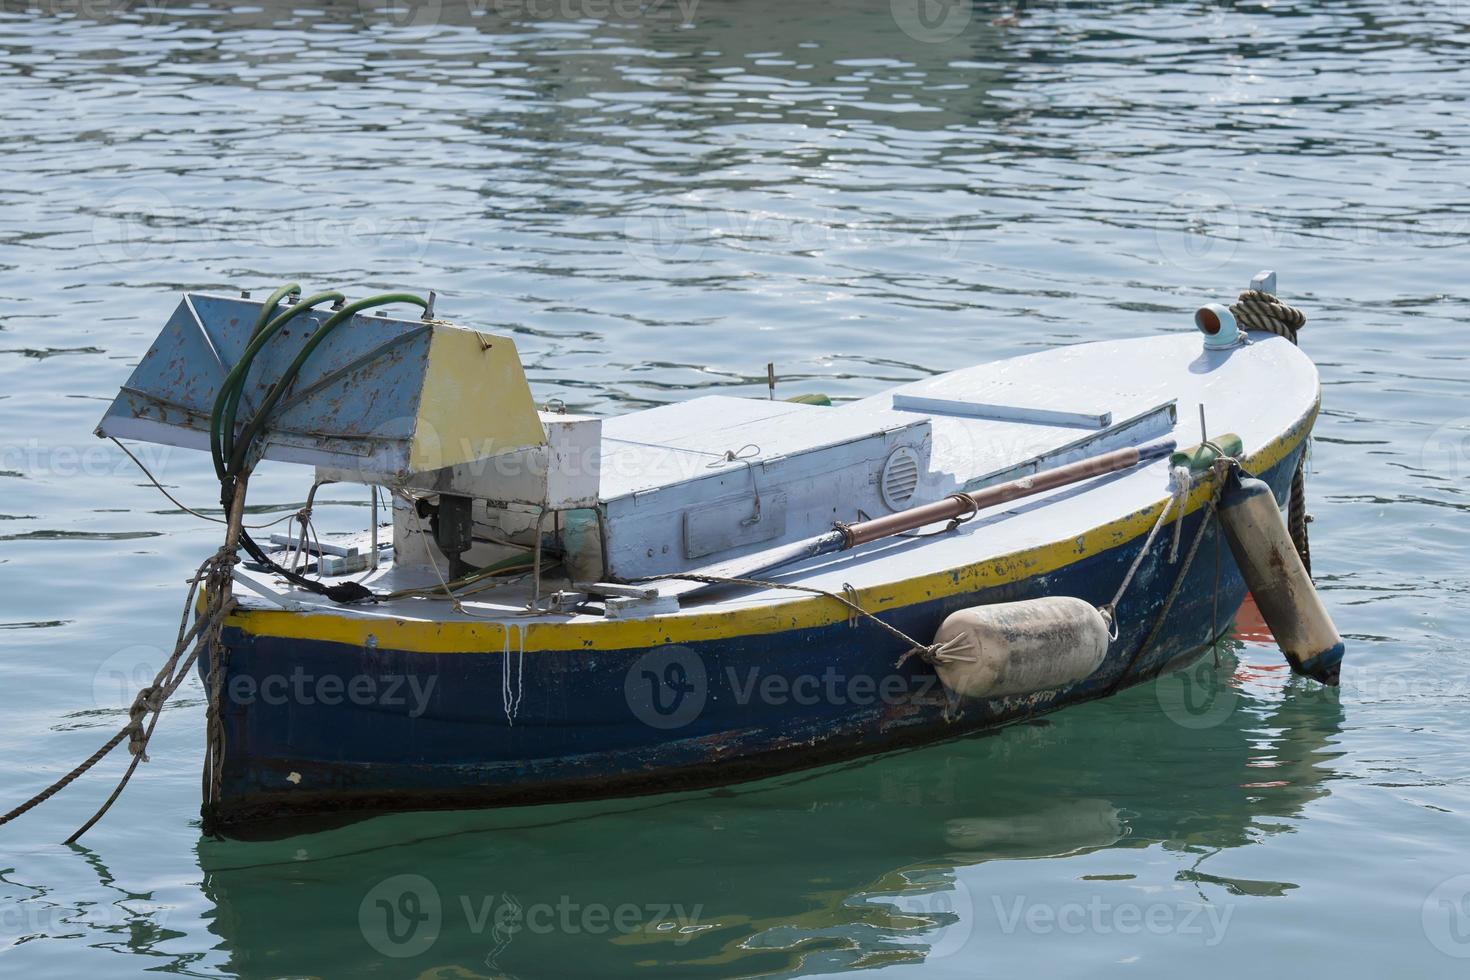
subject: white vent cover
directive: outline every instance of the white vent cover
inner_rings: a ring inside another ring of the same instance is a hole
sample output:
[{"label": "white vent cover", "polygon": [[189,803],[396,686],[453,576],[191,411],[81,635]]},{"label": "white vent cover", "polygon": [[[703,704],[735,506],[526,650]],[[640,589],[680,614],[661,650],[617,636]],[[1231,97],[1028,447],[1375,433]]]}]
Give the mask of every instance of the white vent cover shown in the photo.
[{"label": "white vent cover", "polygon": [[901,446],[893,451],[885,462],[880,479],[880,490],[883,501],[893,511],[900,511],[914,495],[918,487],[920,472],[920,462],[917,454],[911,447]]}]

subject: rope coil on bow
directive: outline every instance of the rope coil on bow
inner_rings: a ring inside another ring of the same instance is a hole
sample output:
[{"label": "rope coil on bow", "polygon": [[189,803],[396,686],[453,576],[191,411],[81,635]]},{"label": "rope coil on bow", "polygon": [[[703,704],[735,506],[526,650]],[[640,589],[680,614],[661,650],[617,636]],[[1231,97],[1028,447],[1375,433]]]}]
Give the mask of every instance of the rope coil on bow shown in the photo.
[{"label": "rope coil on bow", "polygon": [[1230,306],[1230,311],[1242,329],[1267,331],[1290,340],[1293,344],[1297,343],[1297,332],[1308,321],[1305,312],[1283,303],[1273,294],[1257,290],[1247,289],[1239,294],[1236,302]]}]

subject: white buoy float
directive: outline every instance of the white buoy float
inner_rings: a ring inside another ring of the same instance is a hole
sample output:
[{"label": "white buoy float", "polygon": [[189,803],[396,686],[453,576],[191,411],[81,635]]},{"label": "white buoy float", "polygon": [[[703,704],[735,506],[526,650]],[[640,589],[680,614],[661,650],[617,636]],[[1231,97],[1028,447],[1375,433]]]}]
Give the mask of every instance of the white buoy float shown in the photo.
[{"label": "white buoy float", "polygon": [[1329,685],[1337,685],[1345,646],[1297,552],[1270,487],[1258,478],[1231,478],[1222,492],[1218,512],[1229,546],[1263,618],[1294,671]]},{"label": "white buoy float", "polygon": [[963,608],[947,617],[936,634],[935,670],[946,687],[958,695],[980,699],[1034,693],[1062,688],[1087,678],[1103,663],[1110,641],[1109,628],[1102,614],[1089,603],[1075,597],[1052,596],[1035,599]]}]

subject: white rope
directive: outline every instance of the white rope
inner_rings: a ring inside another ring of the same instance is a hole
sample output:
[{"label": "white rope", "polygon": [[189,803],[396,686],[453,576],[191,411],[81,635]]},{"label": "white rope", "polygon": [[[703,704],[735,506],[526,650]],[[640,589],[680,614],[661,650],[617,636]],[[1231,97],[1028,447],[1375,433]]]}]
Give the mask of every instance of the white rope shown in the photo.
[{"label": "white rope", "polygon": [[1175,466],[1171,471],[1171,479],[1174,491],[1173,499],[1175,512],[1174,530],[1170,551],[1167,560],[1170,565],[1177,561],[1187,501],[1192,482],[1191,473],[1187,466]]},{"label": "white rope", "polygon": [[[1116,617],[1117,606],[1126,592],[1159,533],[1177,507],[1178,511],[1173,551],[1177,554],[1179,531],[1183,523],[1185,501],[1188,495],[1191,478],[1188,468],[1180,466],[1171,471],[1171,481],[1174,491],[1166,502],[1137,555],[1132,562],[1112,600],[1098,610],[1110,626],[1110,639],[1117,640],[1119,627]],[[1184,475],[1183,480],[1178,476],[1181,470]],[[1172,554],[1169,559],[1172,564],[1174,559]]]}]

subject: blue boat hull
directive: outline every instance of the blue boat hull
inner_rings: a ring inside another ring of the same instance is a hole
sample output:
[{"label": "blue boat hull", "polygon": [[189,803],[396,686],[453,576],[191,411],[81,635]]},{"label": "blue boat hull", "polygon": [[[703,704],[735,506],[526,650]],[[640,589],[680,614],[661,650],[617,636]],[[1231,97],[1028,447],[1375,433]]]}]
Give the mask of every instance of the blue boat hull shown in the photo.
[{"label": "blue boat hull", "polygon": [[[909,657],[902,642],[868,621],[640,648],[419,653],[297,637],[258,635],[234,625],[224,632],[229,658],[223,719],[226,747],[216,827],[243,836],[280,820],[329,815],[354,818],[386,811],[512,805],[642,794],[725,784],[974,733],[1110,694],[1191,662],[1227,631],[1247,589],[1216,523],[1207,529],[1196,558],[1152,645],[1141,651],[1181,567],[1167,562],[1168,534],[1160,535],[1119,609],[1119,634],[1101,668],[1081,683],[1054,692],[982,702],[950,700],[928,665]],[[1111,597],[1144,540],[1135,537],[1054,570],[979,591],[961,591],[883,612],[883,619],[910,635],[927,640],[947,615],[967,606],[1067,594],[1101,605]],[[1261,476],[1284,502],[1305,436]],[[1182,540],[1190,543],[1208,512],[1203,507],[1187,515]]]}]

